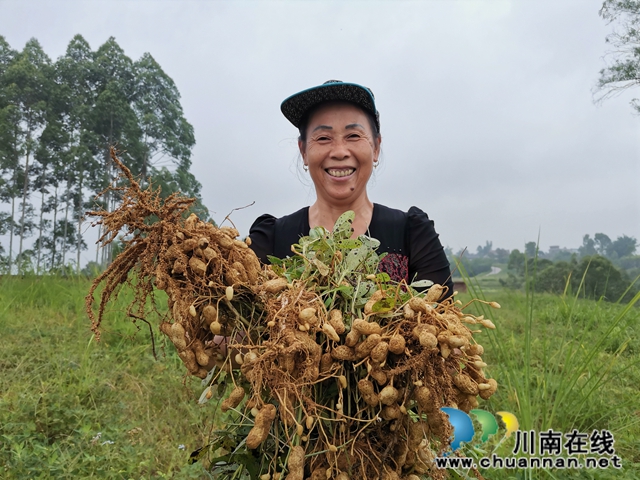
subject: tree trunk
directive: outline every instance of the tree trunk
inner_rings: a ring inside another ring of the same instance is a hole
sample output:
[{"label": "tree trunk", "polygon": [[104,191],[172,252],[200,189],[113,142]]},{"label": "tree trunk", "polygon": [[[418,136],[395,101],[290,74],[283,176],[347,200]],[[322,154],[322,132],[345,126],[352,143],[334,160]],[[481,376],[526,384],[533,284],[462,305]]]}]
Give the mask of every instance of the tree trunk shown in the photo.
[{"label": "tree trunk", "polygon": [[[10,230],[10,236],[8,266],[9,271],[7,272],[11,275],[13,266],[12,262],[13,244],[14,231],[15,219],[15,203],[16,195],[15,195],[18,179],[17,175],[19,168],[19,159],[16,153],[15,163],[15,167],[12,185],[11,198],[12,198],[11,205]],[[14,140],[13,148],[15,153],[17,151],[17,143],[18,133],[17,128],[14,132],[13,142]]]},{"label": "tree trunk", "polygon": [[[62,263],[61,267],[64,268],[66,260],[67,240],[68,215],[69,209],[69,198],[67,194],[65,210],[65,215],[63,235],[63,248]],[[70,179],[71,174],[69,172],[69,176],[67,182],[67,191],[69,193],[71,180]]]},{"label": "tree trunk", "polygon": [[78,179],[79,184],[78,187],[78,193],[79,197],[78,202],[78,220],[77,243],[77,259],[76,272],[79,276],[80,272],[80,259],[81,253],[82,231],[81,229],[83,221],[82,209],[83,201],[83,196],[82,192],[83,184],[83,169],[81,164]]},{"label": "tree trunk", "polygon": [[55,269],[56,246],[56,233],[57,211],[57,184],[55,188],[54,199],[54,214],[53,218],[52,249],[51,270]]},{"label": "tree trunk", "polygon": [[[28,121],[26,145],[27,145],[26,156],[25,171],[24,176],[25,174],[23,189],[22,207],[21,218],[20,236],[19,247],[19,252],[17,258],[20,263],[22,260],[22,255],[24,232],[24,222],[26,206],[27,192],[28,188],[29,162],[31,142],[31,128],[30,121]],[[19,263],[18,269],[21,268]]]},{"label": "tree trunk", "polygon": [[[10,275],[12,272],[12,249],[14,233],[15,203],[15,195],[12,195],[12,204],[10,222],[10,230],[9,257],[8,261],[9,273]],[[15,181],[14,184],[15,186]]]},{"label": "tree trunk", "polygon": [[40,263],[42,247],[42,242],[43,220],[43,210],[45,194],[44,187],[41,191],[41,202],[40,215],[39,230],[39,234],[37,242],[37,258],[36,273],[40,273]]}]

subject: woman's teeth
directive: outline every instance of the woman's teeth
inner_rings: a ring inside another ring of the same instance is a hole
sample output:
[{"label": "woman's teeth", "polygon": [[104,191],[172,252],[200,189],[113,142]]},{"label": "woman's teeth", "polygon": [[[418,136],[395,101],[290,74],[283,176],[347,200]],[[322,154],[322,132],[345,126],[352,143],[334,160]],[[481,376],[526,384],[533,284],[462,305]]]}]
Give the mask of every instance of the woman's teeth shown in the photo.
[{"label": "woman's teeth", "polygon": [[326,171],[332,176],[335,177],[342,177],[350,175],[356,170],[354,169],[344,169],[338,170],[330,169]]}]

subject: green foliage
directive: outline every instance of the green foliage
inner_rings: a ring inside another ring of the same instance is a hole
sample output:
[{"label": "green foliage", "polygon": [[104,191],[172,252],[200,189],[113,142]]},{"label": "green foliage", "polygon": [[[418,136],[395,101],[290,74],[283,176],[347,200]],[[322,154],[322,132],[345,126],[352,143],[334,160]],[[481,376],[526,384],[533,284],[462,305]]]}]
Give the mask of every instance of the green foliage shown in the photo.
[{"label": "green foliage", "polygon": [[[0,477],[8,479],[37,478],[132,478],[161,479],[213,478],[202,467],[202,460],[189,465],[189,453],[206,444],[210,431],[222,427],[227,418],[219,413],[213,400],[201,408],[196,403],[201,381],[182,377],[184,369],[172,346],[159,351],[159,361],[153,360],[147,325],[139,330],[122,316],[131,294],[123,289],[107,323],[111,326],[98,345],[92,340],[84,310],[84,298],[90,282],[82,278],[33,277],[0,279],[0,330],[4,335],[0,347]],[[637,449],[640,427],[637,416],[637,386],[640,382],[639,331],[640,311],[630,304],[615,304],[571,297],[503,290],[491,295],[503,308],[484,311],[495,323],[498,329],[480,334],[490,377],[496,378],[500,385],[494,398],[479,407],[491,412],[504,411],[514,412],[524,428],[551,428],[567,432],[573,429],[610,429],[616,437],[615,449],[623,462],[623,471],[532,471],[490,470],[481,473],[492,480],[512,478],[612,478],[639,479],[640,457]],[[510,454],[514,437],[502,444],[505,454]],[[484,297],[476,289],[473,296]]]},{"label": "green foliage", "polygon": [[[536,278],[526,278],[527,293],[506,290],[491,296],[504,307],[499,310],[492,310],[477,302],[477,312],[492,317],[497,329],[486,331],[485,352],[483,358],[489,364],[488,371],[499,383],[498,391],[482,408],[492,412],[505,411],[514,413],[519,420],[521,430],[545,431],[550,428],[563,432],[577,431],[590,432],[594,429],[607,429],[614,432],[616,453],[623,459],[622,471],[553,470],[493,470],[481,472],[487,478],[497,479],[518,478],[526,479],[551,478],[559,479],[588,478],[638,478],[640,459],[635,443],[640,433],[640,423],[635,415],[636,390],[640,375],[638,350],[633,346],[638,340],[637,328],[640,312],[635,306],[640,299],[639,293],[627,303],[619,304],[580,299],[577,295],[536,294]],[[483,293],[468,277],[471,297],[485,298]],[[501,454],[511,456],[512,440],[508,440]]]},{"label": "green foliage", "polygon": [[576,266],[564,261],[559,261],[542,269],[538,275],[536,282],[536,284],[540,291],[560,294],[564,292],[571,277],[575,267]]},{"label": "green foliage", "polygon": [[215,409],[203,409],[195,405],[193,387],[200,383],[183,377],[182,363],[173,350],[156,344],[159,361],[153,359],[148,327],[142,323],[139,332],[123,314],[130,292],[124,291],[110,315],[110,330],[104,334],[99,345],[93,340],[84,308],[84,297],[90,285],[85,278],[27,277],[0,278],[0,329],[4,337],[0,345],[0,440],[0,477],[5,479],[42,478],[150,478],[209,478],[200,464],[187,465],[189,453],[207,436],[206,428],[216,424]]},{"label": "green foliage", "polygon": [[[31,39],[21,52],[13,51],[4,38],[0,36],[0,203],[9,204],[8,222],[10,239],[8,263],[24,265],[23,239],[37,232],[32,268],[38,271],[59,269],[73,260],[69,258],[74,251],[76,272],[80,272],[80,252],[87,248],[83,236],[83,212],[97,207],[92,199],[116,177],[109,153],[112,146],[119,148],[124,162],[143,184],[152,181],[162,184],[164,196],[179,191],[198,200],[194,209],[203,220],[209,216],[201,201],[200,185],[191,172],[191,151],[195,143],[193,128],[185,119],[176,85],[148,52],[135,63],[111,37],[94,52],[82,36],[76,35],[70,42],[64,55],[52,64],[35,38]],[[107,195],[102,206],[109,211],[118,202],[117,195]],[[112,251],[104,248],[101,263],[109,263]],[[29,199],[36,191],[41,205],[36,205]],[[12,243],[16,235],[20,241],[17,250]],[[15,250],[23,258],[16,259]]]},{"label": "green foliage", "polygon": [[524,272],[524,270],[526,259],[525,255],[515,248],[509,255],[508,268],[518,273]]},{"label": "green foliage", "polygon": [[[611,24],[615,24],[613,32],[605,39],[613,48],[608,65],[600,71],[600,76],[597,86],[601,93],[599,100],[602,101],[631,87],[637,86],[640,81],[640,50],[638,46],[640,42],[640,0],[605,0],[600,11],[601,17]],[[640,105],[636,98],[631,102],[635,111],[640,111]]]},{"label": "green foliage", "polygon": [[525,251],[524,253],[526,257],[530,259],[535,257],[537,252],[537,246],[536,242],[527,242],[525,245]]},{"label": "green foliage", "polygon": [[616,258],[621,258],[632,255],[635,253],[637,246],[637,241],[635,238],[624,235],[612,242],[610,249],[610,255]]},{"label": "green foliage", "polygon": [[486,241],[486,243],[484,247],[480,246],[477,247],[477,255],[480,257],[486,256],[490,254],[492,250],[492,242],[490,241]]},{"label": "green foliage", "polygon": [[600,256],[584,257],[578,264],[572,264],[565,262],[557,262],[540,269],[540,272],[536,279],[536,288],[543,291],[561,294],[567,289],[589,298],[597,299],[602,298],[608,301],[616,301],[622,299],[628,302],[637,290],[625,273],[616,268],[610,260]]}]

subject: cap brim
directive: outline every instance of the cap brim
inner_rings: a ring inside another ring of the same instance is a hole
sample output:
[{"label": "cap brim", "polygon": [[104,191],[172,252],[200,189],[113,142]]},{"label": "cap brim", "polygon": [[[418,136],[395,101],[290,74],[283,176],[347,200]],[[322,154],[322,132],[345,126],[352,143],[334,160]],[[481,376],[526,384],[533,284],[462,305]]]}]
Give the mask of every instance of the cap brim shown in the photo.
[{"label": "cap brim", "polygon": [[306,113],[315,106],[321,103],[329,101],[345,101],[353,103],[368,111],[376,118],[377,114],[374,98],[371,92],[366,88],[360,85],[351,83],[333,83],[325,84],[302,91],[291,96],[284,100],[281,105],[281,110],[284,115],[295,127],[299,128],[302,121]]}]

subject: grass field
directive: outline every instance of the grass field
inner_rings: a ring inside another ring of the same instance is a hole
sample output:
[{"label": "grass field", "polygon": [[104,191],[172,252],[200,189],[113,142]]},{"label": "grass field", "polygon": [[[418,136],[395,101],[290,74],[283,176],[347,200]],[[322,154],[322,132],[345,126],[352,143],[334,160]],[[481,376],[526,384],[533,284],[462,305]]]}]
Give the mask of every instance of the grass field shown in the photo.
[{"label": "grass field", "polygon": [[122,318],[121,302],[115,305],[105,323],[105,330],[100,344],[94,341],[84,309],[84,300],[89,284],[86,279],[32,278],[3,279],[0,284],[0,432],[0,477],[21,479],[36,478],[203,478],[200,465],[186,466],[189,453],[202,445],[213,420],[211,408],[201,408],[195,403],[201,390],[200,380],[184,379],[182,364],[172,348],[165,351],[158,345],[158,361],[154,361],[147,327],[138,332],[135,326]]},{"label": "grass field", "polygon": [[[217,416],[215,405],[198,406],[196,401],[202,389],[199,379],[184,378],[184,370],[172,347],[163,349],[163,340],[156,334],[157,361],[153,356],[148,328],[143,322],[139,330],[124,317],[127,292],[111,307],[100,343],[93,338],[84,309],[84,298],[89,286],[88,280],[50,277],[4,278],[0,282],[0,477],[9,479],[38,478],[211,478],[198,463],[188,466],[189,453],[206,443],[209,430],[224,419]],[[523,429],[590,432],[594,429],[608,429],[614,432],[616,453],[622,458],[623,470],[484,471],[485,478],[640,478],[640,408],[637,399],[640,377],[639,308],[546,295],[532,296],[496,288],[485,290],[490,300],[498,301],[504,308],[485,311],[498,327],[493,333],[482,333],[488,372],[501,384],[497,394],[479,407],[494,413],[501,410],[515,413]],[[508,441],[503,443],[501,452],[511,447]],[[459,297],[464,302],[471,298],[470,293]]]}]

